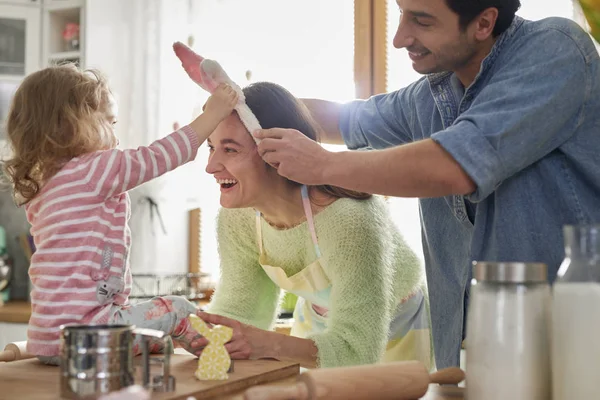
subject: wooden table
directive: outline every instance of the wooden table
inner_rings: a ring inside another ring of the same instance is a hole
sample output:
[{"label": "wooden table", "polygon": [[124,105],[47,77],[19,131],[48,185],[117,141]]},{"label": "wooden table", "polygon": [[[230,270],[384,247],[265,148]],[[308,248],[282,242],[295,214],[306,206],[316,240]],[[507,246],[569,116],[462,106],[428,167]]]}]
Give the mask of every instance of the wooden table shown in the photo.
[{"label": "wooden table", "polygon": [[[197,365],[197,358],[189,354],[174,354],[171,359],[171,373],[176,379],[176,392],[160,393],[154,393],[151,399],[162,400],[184,400],[191,396],[197,396],[202,399],[213,398],[219,398],[239,391],[243,391],[250,386],[259,385],[288,378],[295,378],[299,372],[299,364],[272,360],[241,360],[235,362],[234,372],[229,374],[229,379],[225,381],[198,381],[193,374]],[[59,379],[61,370],[57,367],[44,365],[35,358],[6,363],[0,363],[0,400],[26,400],[30,399],[41,400],[60,399]],[[136,363],[142,358],[136,356]],[[140,373],[141,368],[137,368],[136,372]],[[140,383],[138,378],[135,382]]]},{"label": "wooden table", "polygon": [[[257,385],[279,386],[293,384],[299,372],[298,364],[281,362],[272,360],[251,360],[235,361],[235,371],[230,375],[229,386],[224,390],[218,388],[219,382],[208,384],[211,388],[207,391],[207,384],[202,384],[195,380],[192,374],[196,365],[196,358],[188,354],[181,354],[177,348],[172,360],[172,373],[177,379],[176,386],[178,390],[174,393],[155,393],[152,398],[158,400],[184,400],[189,396],[198,395],[198,399],[209,399],[243,400],[243,394],[247,387]],[[9,363],[0,363],[0,400],[27,400],[31,399],[40,400],[59,399],[59,371],[58,367],[42,365],[36,358]],[[422,400],[464,400],[464,393],[462,388],[446,386],[431,385],[427,394]],[[202,393],[201,397],[198,392]]]}]

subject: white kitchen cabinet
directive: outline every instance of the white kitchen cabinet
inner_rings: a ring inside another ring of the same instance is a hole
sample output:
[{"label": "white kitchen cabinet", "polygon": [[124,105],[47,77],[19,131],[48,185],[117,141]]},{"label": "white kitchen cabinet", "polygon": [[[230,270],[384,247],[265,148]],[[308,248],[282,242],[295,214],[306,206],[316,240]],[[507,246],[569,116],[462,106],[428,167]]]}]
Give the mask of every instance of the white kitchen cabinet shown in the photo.
[{"label": "white kitchen cabinet", "polygon": [[[37,7],[0,2],[0,161],[9,155],[6,139],[3,130],[4,123],[12,96],[18,85],[24,76],[37,70],[40,66],[41,7]],[[25,4],[29,2],[21,1]]]},{"label": "white kitchen cabinet", "polygon": [[15,323],[0,323],[0,352],[8,343],[18,341],[22,341],[26,340],[26,336],[27,324]]},{"label": "white kitchen cabinet", "polygon": [[[84,54],[85,43],[85,28],[84,24],[85,16],[85,0],[45,0],[43,8],[43,33],[41,38],[41,42],[43,66],[72,62],[85,68]],[[75,40],[66,41],[63,35],[68,25],[74,25],[78,27],[79,34]]]},{"label": "white kitchen cabinet", "polygon": [[85,2],[85,0],[43,0],[43,6],[47,8],[62,7],[71,7],[73,8],[78,7],[82,7]]},{"label": "white kitchen cabinet", "polygon": [[4,4],[0,4],[0,80],[20,80],[26,75],[38,69],[40,65],[40,44],[41,8],[37,7],[30,7]]},{"label": "white kitchen cabinet", "polygon": [[18,5],[39,6],[41,5],[42,1],[43,0],[0,0],[0,4]]}]

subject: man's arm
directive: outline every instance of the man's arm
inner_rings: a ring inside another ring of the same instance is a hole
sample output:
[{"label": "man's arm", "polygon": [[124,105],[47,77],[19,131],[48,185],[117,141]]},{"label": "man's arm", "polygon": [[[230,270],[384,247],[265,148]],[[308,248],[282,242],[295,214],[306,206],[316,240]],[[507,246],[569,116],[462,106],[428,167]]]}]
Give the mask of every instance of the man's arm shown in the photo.
[{"label": "man's arm", "polygon": [[259,152],[265,161],[277,168],[279,174],[297,182],[313,185],[328,184],[364,192],[402,197],[436,197],[457,194],[463,195],[472,193],[476,189],[476,185],[455,159],[438,144],[430,139],[423,140],[383,150],[361,151],[329,152],[296,130],[274,128],[259,131],[254,135],[262,139],[258,147]]},{"label": "man's arm", "polygon": [[320,133],[320,140],[322,143],[335,144],[345,144],[341,134],[339,126],[339,122],[342,104],[330,101],[315,99],[301,99],[310,112],[312,116],[321,128]]},{"label": "man's arm", "polygon": [[451,195],[466,195],[476,191],[476,185],[456,160],[437,143],[430,139],[424,140],[383,150],[359,152],[351,151],[327,154],[328,167],[323,168],[323,180],[332,185],[358,191],[400,197],[417,197],[421,198],[446,196]]},{"label": "man's arm", "polygon": [[[379,151],[329,154],[298,132],[277,130],[260,133],[258,137],[267,138],[258,149],[267,162],[278,168],[278,172],[289,179],[307,184],[330,184],[358,190],[404,197],[434,197],[455,194],[469,195],[469,200],[477,202],[487,197],[505,180],[513,176],[557,149],[573,136],[586,116],[586,102],[596,94],[598,55],[588,36],[574,22],[560,19],[552,22],[562,27],[535,31],[519,40],[519,52],[526,55],[519,64],[503,63],[477,95],[470,107],[447,128],[432,134],[431,138]],[[396,115],[403,112],[404,107],[396,107],[396,114],[382,113],[376,107],[356,117],[351,131],[362,130],[362,141],[358,135],[358,144],[364,144],[367,133],[369,145],[377,138],[378,147],[384,147],[390,131],[402,133],[407,119],[403,114],[398,122]],[[540,43],[552,43],[556,51],[549,59],[546,52],[539,52]],[[375,124],[363,129],[358,122],[375,120]],[[376,136],[381,130],[387,133],[381,140]],[[408,96],[411,92],[401,91],[397,95]],[[542,67],[548,74],[538,73]],[[384,101],[393,99],[382,97]]]}]

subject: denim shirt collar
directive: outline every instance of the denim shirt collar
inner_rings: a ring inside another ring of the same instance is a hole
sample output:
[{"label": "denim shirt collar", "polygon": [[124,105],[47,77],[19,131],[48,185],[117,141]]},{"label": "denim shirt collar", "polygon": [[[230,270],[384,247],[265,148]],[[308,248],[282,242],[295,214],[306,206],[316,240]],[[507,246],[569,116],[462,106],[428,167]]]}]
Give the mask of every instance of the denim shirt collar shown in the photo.
[{"label": "denim shirt collar", "polygon": [[[463,89],[454,72],[449,71],[427,75],[430,86],[431,93],[439,111],[443,130],[452,125],[460,114],[470,107],[471,103],[479,90],[484,76],[491,68],[496,60],[508,43],[510,43],[518,29],[525,22],[522,18],[515,16],[514,20],[506,31],[499,36],[490,52],[483,60],[480,69],[473,83],[468,88]],[[473,210],[468,210],[463,196],[456,195],[454,196],[446,196],[445,199],[452,210],[457,219],[471,229],[472,225],[469,219],[469,214],[473,214]]]},{"label": "denim shirt collar", "polygon": [[[484,59],[481,65],[480,70],[472,84],[467,90],[475,88],[481,76],[487,72],[493,64],[504,47],[512,38],[518,29],[523,24],[524,19],[518,16],[515,16],[509,28],[499,36],[488,55]],[[434,73],[427,75],[427,78],[432,88],[447,80],[447,79],[455,74],[451,71],[444,71],[446,72]]]}]

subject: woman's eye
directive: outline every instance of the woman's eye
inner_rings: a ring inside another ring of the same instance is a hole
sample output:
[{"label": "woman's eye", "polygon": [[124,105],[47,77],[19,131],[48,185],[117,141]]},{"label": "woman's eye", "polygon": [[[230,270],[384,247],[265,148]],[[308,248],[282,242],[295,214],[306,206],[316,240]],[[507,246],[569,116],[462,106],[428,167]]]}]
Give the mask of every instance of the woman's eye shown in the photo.
[{"label": "woman's eye", "polygon": [[235,149],[231,148],[225,148],[225,152],[228,153],[236,153],[237,151]]},{"label": "woman's eye", "polygon": [[418,25],[423,27],[427,27],[431,25],[424,23],[420,22],[417,18],[413,18],[413,21]]}]

